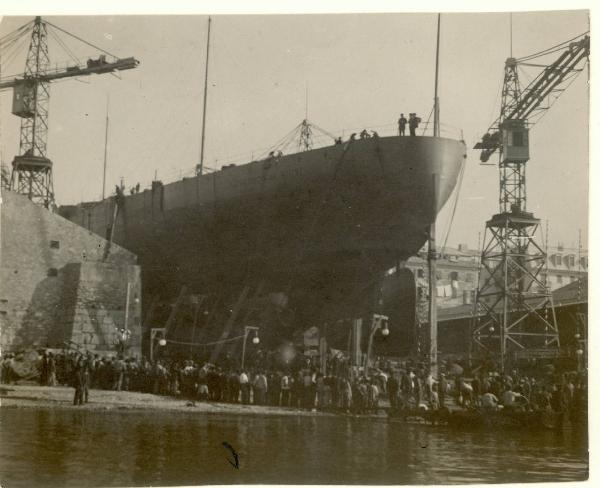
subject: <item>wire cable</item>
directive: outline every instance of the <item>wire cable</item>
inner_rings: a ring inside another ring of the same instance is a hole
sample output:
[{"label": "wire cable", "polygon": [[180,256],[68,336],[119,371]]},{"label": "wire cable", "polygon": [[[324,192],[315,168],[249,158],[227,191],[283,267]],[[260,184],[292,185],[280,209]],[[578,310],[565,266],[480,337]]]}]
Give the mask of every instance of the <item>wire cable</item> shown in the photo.
[{"label": "wire cable", "polygon": [[46,24],[51,26],[56,29],[78,40],[83,43],[108,55],[116,59],[118,59],[118,57],[111,53],[87,41],[51,23],[47,21],[45,21]]},{"label": "wire cable", "polygon": [[58,36],[51,27],[48,31],[53,38],[58,44],[71,58],[77,64],[79,64],[79,60],[67,45]]},{"label": "wire cable", "polygon": [[422,136],[426,134],[425,133],[427,129],[432,115],[434,110],[434,108],[433,106],[430,112],[427,120],[424,126],[421,134]]},{"label": "wire cable", "polygon": [[33,29],[34,19],[11,32],[5,35],[4,37],[0,38],[0,46],[2,46],[11,39],[25,35],[27,32]]},{"label": "wire cable", "polygon": [[209,346],[231,342],[236,341],[240,339],[245,337],[246,334],[234,337],[222,340],[205,343],[198,343],[179,341],[174,340],[170,339],[164,339],[169,343],[177,344],[181,345],[200,346]]},{"label": "wire cable", "polygon": [[581,38],[586,35],[590,33],[589,29],[583,33],[578,35],[571,39],[562,42],[556,45],[539,52],[524,56],[515,60],[518,62],[524,61],[552,53],[549,51],[555,52],[561,49],[556,49],[565,45]]}]

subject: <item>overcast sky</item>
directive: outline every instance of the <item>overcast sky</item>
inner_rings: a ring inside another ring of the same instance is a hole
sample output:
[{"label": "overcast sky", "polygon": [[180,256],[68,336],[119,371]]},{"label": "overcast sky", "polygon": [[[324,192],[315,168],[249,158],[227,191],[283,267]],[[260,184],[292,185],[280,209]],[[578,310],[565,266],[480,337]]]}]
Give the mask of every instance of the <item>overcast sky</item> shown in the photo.
[{"label": "overcast sky", "polygon": [[[383,134],[387,126],[395,124],[400,112],[416,112],[426,119],[433,102],[436,14],[338,14],[332,15],[213,16],[206,137],[206,166],[217,167],[229,160],[249,160],[280,139],[304,118],[308,85],[308,119],[331,132],[348,135],[355,128],[380,127]],[[110,94],[110,126],[107,185],[111,191],[122,176],[127,185],[149,185],[156,169],[160,180],[171,181],[191,171],[199,159],[207,22],[206,16],[92,16],[88,17],[48,17],[49,21],[121,57],[134,56],[142,62],[137,69],[122,73],[121,80],[107,74],[52,84],[51,92],[48,155],[54,162],[55,193],[60,204],[96,199],[101,194],[106,100]],[[465,175],[449,243],[476,246],[485,221],[498,210],[498,170],[493,166],[479,166],[479,152],[470,149],[499,113],[499,90],[502,82],[504,62],[510,53],[509,13],[443,14],[442,19],[440,73],[441,119],[446,136],[457,136],[462,129],[469,150]],[[550,243],[576,246],[579,228],[587,239],[588,161],[588,95],[586,70],[531,131],[531,157],[527,171],[528,209],[544,220],[549,219]],[[513,17],[513,48],[515,58],[542,50],[589,30],[587,11],[556,12],[516,13]],[[5,90],[0,97],[2,130],[1,149],[4,163],[9,163],[17,152],[19,119],[10,114],[11,93]],[[2,64],[3,75],[23,72],[26,45],[9,65]],[[4,17],[0,26],[0,36],[12,31],[32,17]],[[79,58],[99,54],[62,35],[62,39]],[[50,44],[52,63],[68,61],[69,55],[51,38]],[[449,204],[438,219],[442,236],[451,211]],[[537,71],[527,68],[522,82],[525,86]]]}]

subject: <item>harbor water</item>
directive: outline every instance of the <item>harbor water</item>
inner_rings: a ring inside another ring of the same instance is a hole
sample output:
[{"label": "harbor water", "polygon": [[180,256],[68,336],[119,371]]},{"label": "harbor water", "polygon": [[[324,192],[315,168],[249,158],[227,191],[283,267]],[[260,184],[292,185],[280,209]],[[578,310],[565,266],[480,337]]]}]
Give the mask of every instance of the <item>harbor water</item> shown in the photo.
[{"label": "harbor water", "polygon": [[257,483],[320,484],[459,484],[463,483],[569,481],[587,479],[588,464],[586,441],[568,432],[539,432],[459,431],[444,427],[396,422],[386,419],[322,416],[286,417],[238,415],[209,415],[197,413],[28,409],[2,408],[0,412],[0,484],[7,487],[100,486],[148,486]]}]

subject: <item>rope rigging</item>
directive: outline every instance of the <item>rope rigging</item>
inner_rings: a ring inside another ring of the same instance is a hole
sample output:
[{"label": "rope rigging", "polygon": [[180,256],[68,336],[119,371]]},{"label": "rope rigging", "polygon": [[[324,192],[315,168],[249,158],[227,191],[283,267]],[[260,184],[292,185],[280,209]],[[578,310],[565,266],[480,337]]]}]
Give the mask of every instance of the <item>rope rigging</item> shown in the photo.
[{"label": "rope rigging", "polygon": [[452,211],[450,220],[449,221],[445,232],[445,236],[441,250],[440,254],[443,256],[452,227],[456,212],[457,208],[465,170],[466,165],[464,159],[461,163],[461,168],[459,174],[458,183],[457,188],[455,194],[455,198]]}]

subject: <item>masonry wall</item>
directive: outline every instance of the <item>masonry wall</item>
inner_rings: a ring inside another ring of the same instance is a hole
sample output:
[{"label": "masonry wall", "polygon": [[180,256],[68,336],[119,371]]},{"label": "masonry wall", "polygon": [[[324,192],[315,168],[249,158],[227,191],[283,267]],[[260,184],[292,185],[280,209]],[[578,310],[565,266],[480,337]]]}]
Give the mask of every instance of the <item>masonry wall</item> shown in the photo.
[{"label": "masonry wall", "polygon": [[130,283],[130,303],[128,328],[133,331],[129,342],[133,351],[139,350],[141,293],[140,273],[135,255],[114,244],[108,249],[107,241],[59,216],[31,203],[26,197],[3,190],[3,202],[0,209],[0,346],[3,351],[20,350],[35,347],[59,348],[71,341],[81,347],[85,346],[100,351],[114,351],[116,327],[123,328],[124,322],[127,283]]},{"label": "masonry wall", "polygon": [[[131,346],[127,349],[130,355],[141,355],[141,333],[141,291],[140,268],[135,265],[118,265],[111,263],[85,262],[66,265],[67,273],[72,276],[71,286],[65,288],[68,293],[63,296],[63,309],[73,315],[66,322],[68,329],[65,335],[71,338],[70,340],[94,352],[109,352],[114,350],[123,329],[130,330],[127,343]],[[128,313],[126,318],[126,308],[128,304]],[[129,285],[129,300],[127,289]]]}]

